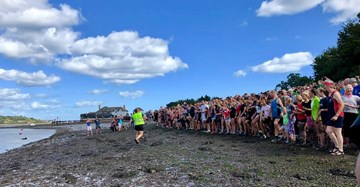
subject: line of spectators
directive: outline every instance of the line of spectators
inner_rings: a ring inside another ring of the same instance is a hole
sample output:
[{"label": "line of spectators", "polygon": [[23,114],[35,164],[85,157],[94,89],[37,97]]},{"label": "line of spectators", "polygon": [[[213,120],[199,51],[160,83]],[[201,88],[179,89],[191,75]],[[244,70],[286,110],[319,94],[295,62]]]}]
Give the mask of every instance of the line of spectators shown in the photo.
[{"label": "line of spectators", "polygon": [[360,99],[360,80],[358,76],[355,78],[350,78],[335,83],[327,78],[309,85],[277,91],[273,90],[264,92],[259,94],[250,94],[238,95],[221,99],[217,98],[210,101],[203,101],[196,103],[185,103],[169,108],[163,107],[153,112],[154,119],[162,126],[166,128],[191,129],[213,134],[230,134],[244,136],[256,136],[262,138],[271,138],[273,142],[283,142],[289,144],[294,144],[307,146],[311,146],[320,150],[328,151],[333,155],[340,155],[344,154],[344,145],[349,147],[351,143],[349,138],[355,131],[350,131],[350,126],[354,123],[360,123],[359,113]]}]

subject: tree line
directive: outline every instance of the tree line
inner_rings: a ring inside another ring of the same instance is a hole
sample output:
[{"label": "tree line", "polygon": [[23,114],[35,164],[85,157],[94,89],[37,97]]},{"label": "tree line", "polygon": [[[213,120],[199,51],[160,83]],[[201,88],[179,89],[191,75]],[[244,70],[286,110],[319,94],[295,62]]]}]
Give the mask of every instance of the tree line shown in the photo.
[{"label": "tree line", "polygon": [[275,87],[278,89],[286,89],[290,87],[302,86],[320,80],[324,77],[328,77],[334,81],[344,80],[343,79],[360,75],[360,13],[359,13],[356,20],[350,20],[344,24],[342,28],[338,33],[338,38],[336,46],[330,47],[323,52],[315,58],[312,66],[314,73],[313,77],[300,76],[300,74],[296,73],[289,74],[287,77],[287,81],[282,81]]}]

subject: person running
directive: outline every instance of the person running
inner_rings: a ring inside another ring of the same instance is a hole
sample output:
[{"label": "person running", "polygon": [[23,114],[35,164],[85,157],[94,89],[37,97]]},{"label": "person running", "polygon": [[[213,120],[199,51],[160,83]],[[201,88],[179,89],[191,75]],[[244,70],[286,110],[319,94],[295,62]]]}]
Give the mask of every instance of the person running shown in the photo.
[{"label": "person running", "polygon": [[333,155],[343,155],[344,153],[343,146],[343,142],[342,129],[344,118],[344,114],[343,110],[344,108],[344,104],[340,94],[335,88],[335,86],[334,82],[329,79],[327,79],[321,83],[325,86],[324,87],[330,94],[328,107],[328,111],[330,116],[330,122],[326,129],[326,132],[334,144],[335,148],[329,152]]},{"label": "person running", "polygon": [[90,134],[93,135],[91,124],[91,120],[88,118],[86,122],[87,130],[87,136],[90,136]]},{"label": "person running", "polygon": [[97,116],[95,120],[96,130],[96,134],[102,133],[101,132],[100,120]]},{"label": "person running", "polygon": [[146,118],[147,117],[143,115],[141,111],[143,111],[139,107],[135,109],[130,122],[134,121],[135,130],[136,132],[135,137],[134,141],[135,139],[136,144],[139,144],[140,142],[139,140],[143,137],[144,133],[144,127]]}]

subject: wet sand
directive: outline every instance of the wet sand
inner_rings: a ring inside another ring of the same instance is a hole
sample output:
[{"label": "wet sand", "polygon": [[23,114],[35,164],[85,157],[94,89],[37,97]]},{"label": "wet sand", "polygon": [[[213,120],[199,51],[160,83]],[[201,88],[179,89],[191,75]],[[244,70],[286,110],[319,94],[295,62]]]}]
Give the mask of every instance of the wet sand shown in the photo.
[{"label": "wet sand", "polygon": [[[87,137],[85,131],[74,131],[64,128],[57,128],[57,133],[49,138],[23,146],[0,155],[0,186],[355,186],[356,181],[354,173],[355,162],[357,157],[357,151],[353,150],[342,156],[334,156],[309,148],[270,143],[269,140],[262,140],[257,138],[220,135],[212,135],[190,131],[160,128],[153,125],[148,125],[145,131],[146,137],[139,146],[134,143],[134,130],[113,133],[108,129],[104,129],[102,134]],[[52,126],[41,126],[41,128],[55,128]]]}]

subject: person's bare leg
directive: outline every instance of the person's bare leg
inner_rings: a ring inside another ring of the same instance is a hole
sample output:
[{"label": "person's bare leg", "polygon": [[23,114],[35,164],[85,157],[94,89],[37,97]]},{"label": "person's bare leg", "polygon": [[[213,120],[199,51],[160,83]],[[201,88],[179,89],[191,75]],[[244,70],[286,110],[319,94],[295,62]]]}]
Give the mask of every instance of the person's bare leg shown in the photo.
[{"label": "person's bare leg", "polygon": [[334,128],[334,131],[338,144],[339,151],[343,151],[343,146],[344,140],[342,134],[342,128]]},{"label": "person's bare leg", "polygon": [[138,133],[136,137],[137,141],[138,140],[143,137],[143,133],[144,135],[143,131],[138,131]]},{"label": "person's bare leg", "polygon": [[334,133],[334,128],[330,126],[327,126],[326,131],[326,132],[334,144],[336,148],[339,148],[339,144],[337,139]]}]

